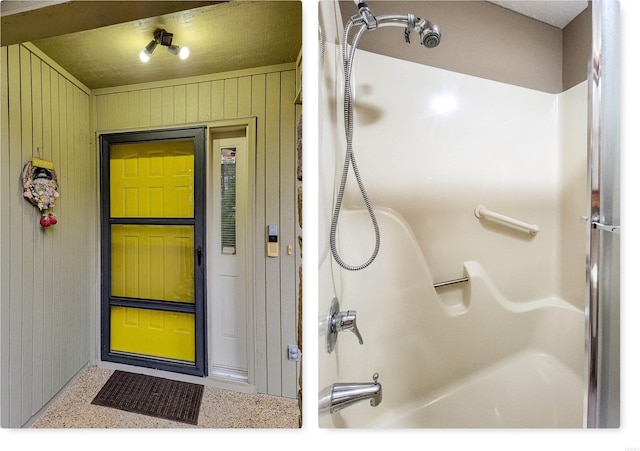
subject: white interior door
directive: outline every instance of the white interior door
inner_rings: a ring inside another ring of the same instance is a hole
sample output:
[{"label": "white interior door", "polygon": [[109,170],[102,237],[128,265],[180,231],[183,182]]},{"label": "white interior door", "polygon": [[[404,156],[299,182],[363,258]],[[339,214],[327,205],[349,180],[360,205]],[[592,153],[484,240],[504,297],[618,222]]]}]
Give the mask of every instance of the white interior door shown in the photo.
[{"label": "white interior door", "polygon": [[248,382],[247,315],[247,302],[245,266],[247,244],[246,235],[248,188],[248,167],[246,130],[237,130],[213,132],[211,141],[209,197],[212,201],[207,229],[209,258],[208,273],[208,295],[210,310],[210,375],[215,378],[221,378],[229,381]]}]

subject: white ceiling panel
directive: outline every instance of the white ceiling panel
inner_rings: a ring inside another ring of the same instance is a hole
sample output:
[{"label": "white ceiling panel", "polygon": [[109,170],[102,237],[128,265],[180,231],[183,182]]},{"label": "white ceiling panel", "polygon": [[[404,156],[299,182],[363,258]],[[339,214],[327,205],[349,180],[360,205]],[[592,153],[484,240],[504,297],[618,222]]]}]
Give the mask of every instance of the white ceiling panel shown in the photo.
[{"label": "white ceiling panel", "polygon": [[496,1],[488,0],[492,3],[519,13],[556,27],[562,29],[586,8],[588,5],[588,0],[559,0],[555,1],[547,0],[524,0]]}]

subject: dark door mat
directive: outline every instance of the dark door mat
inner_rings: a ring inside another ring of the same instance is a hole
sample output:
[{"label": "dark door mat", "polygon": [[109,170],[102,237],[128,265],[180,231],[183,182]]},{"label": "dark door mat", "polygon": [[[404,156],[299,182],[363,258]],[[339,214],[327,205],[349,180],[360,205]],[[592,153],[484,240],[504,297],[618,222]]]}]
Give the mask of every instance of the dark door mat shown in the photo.
[{"label": "dark door mat", "polygon": [[115,408],[126,411],[165,419],[189,424],[196,425],[204,389],[203,385],[196,384],[121,371],[116,370],[98,393],[91,403],[95,405]]}]

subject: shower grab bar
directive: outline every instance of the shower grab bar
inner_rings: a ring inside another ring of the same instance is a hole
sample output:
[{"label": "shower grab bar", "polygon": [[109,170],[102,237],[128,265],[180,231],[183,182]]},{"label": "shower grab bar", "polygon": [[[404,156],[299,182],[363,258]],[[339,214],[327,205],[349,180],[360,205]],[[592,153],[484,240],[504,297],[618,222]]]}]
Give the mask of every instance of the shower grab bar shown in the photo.
[{"label": "shower grab bar", "polygon": [[482,205],[478,205],[475,210],[474,213],[477,218],[485,217],[499,221],[507,225],[520,229],[522,229],[534,236],[540,231],[538,225],[534,224],[530,224],[507,216],[488,210]]},{"label": "shower grab bar", "polygon": [[439,288],[445,286],[461,283],[468,282],[470,278],[466,277],[455,279],[454,279],[446,281],[435,283],[433,285],[434,288]]}]

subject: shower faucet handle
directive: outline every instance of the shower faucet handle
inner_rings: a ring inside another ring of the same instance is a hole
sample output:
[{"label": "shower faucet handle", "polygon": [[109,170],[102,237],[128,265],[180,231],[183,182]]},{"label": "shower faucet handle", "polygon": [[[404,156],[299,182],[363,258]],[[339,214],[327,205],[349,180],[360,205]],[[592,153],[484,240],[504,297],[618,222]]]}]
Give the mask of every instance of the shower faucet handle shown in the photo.
[{"label": "shower faucet handle", "polygon": [[357,312],[353,310],[351,310],[344,312],[338,312],[334,317],[332,321],[332,325],[337,332],[344,331],[350,331],[354,333],[358,339],[359,342],[362,346],[363,342],[362,337],[358,329],[356,321]]},{"label": "shower faucet handle", "polygon": [[339,331],[350,331],[354,333],[358,339],[359,343],[363,345],[363,340],[357,326],[356,319],[357,315],[355,310],[351,310],[344,312],[340,312],[339,302],[337,298],[333,298],[329,311],[326,318],[326,325],[327,329],[326,338],[326,349],[328,353],[331,353],[335,347]]}]

